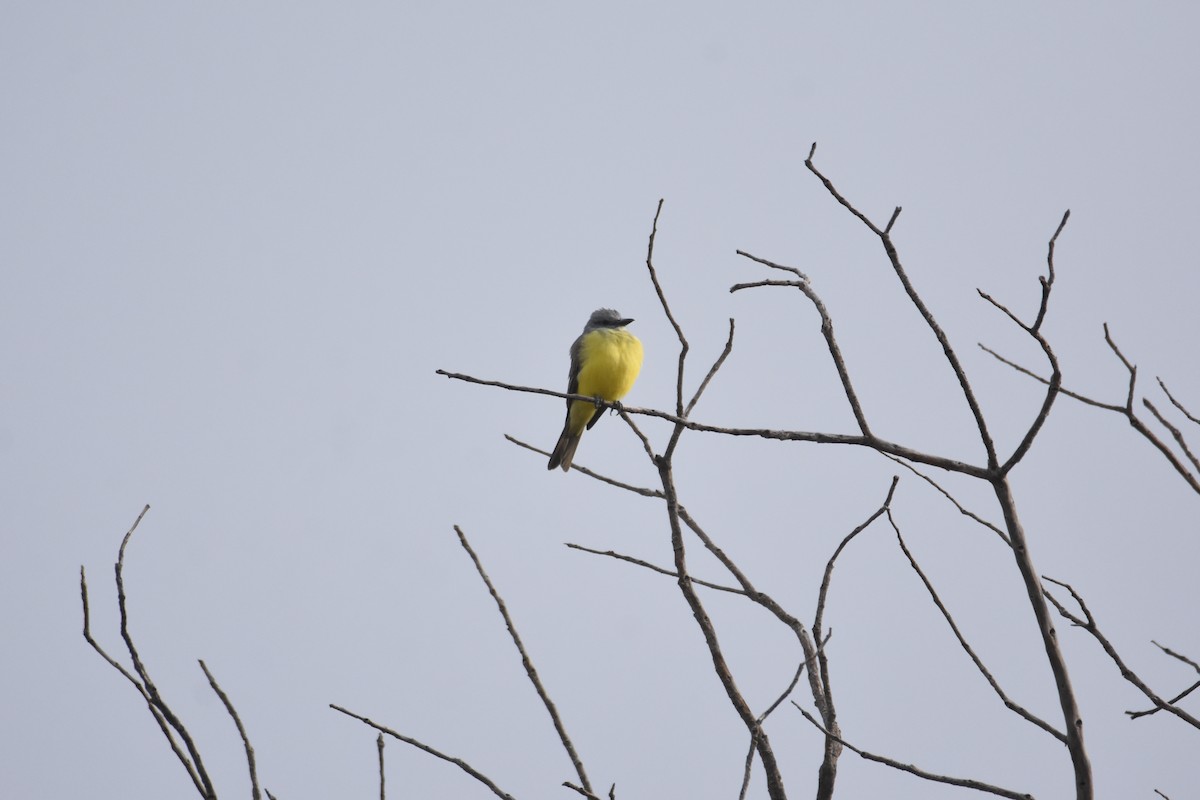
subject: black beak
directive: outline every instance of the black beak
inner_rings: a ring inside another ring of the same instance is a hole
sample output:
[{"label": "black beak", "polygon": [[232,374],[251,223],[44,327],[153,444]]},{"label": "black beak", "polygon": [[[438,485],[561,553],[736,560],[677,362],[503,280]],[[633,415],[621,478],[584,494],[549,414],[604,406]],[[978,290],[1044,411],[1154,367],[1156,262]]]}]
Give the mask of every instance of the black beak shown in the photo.
[{"label": "black beak", "polygon": [[618,321],[618,325],[621,327],[627,326],[635,320],[632,318],[625,318],[627,319],[622,319]]}]

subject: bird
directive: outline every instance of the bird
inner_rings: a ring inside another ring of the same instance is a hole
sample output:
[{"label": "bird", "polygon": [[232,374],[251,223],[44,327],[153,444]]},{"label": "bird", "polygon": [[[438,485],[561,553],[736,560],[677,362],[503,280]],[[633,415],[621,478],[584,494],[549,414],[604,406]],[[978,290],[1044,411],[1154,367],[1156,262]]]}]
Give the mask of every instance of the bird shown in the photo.
[{"label": "bird", "polygon": [[[643,348],[639,339],[625,329],[633,320],[610,308],[599,308],[591,314],[582,333],[571,345],[568,393],[588,396],[613,404],[630,391],[640,371],[643,361]],[[601,416],[597,401],[568,400],[564,427],[550,457],[547,469],[561,468],[564,472],[569,470],[577,447],[584,431],[593,427]]]}]

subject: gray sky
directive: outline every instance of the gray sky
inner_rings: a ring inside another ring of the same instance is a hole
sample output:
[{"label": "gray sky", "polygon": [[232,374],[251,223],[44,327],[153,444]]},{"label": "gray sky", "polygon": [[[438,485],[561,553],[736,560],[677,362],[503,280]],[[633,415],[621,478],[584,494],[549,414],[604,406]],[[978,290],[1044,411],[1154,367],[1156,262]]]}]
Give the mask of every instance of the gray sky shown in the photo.
[{"label": "gray sky", "polygon": [[[1015,445],[1041,399],[1037,388],[974,348],[979,340],[1033,366],[1036,348],[974,293],[979,286],[1027,317],[1035,310],[1047,239],[1070,207],[1047,330],[1071,387],[1117,402],[1127,378],[1101,339],[1106,320],[1150,390],[1155,374],[1200,409],[1195,355],[1200,117],[1195,100],[1197,11],[1186,3],[650,4],[85,4],[8,2],[0,25],[0,522],[1,749],[0,794],[9,797],[185,797],[193,790],[137,695],[81,639],[77,567],[88,566],[96,635],[119,654],[111,567],[121,537],[145,502],[153,504],[126,558],[133,632],[160,688],[195,734],[223,797],[249,793],[238,738],[194,660],[204,658],[240,710],[257,751],[261,781],[280,798],[372,796],[377,781],[373,731],[326,708],[334,701],[468,760],[518,797],[565,797],[573,772],[451,525],[462,524],[504,596],[595,782],[625,797],[736,797],[747,738],[714,677],[700,634],[671,580],[561,547],[568,540],[670,564],[670,542],[661,505],[556,471],[501,438],[506,432],[549,449],[561,424],[561,401],[446,381],[435,368],[562,390],[569,346],[593,308],[612,305],[631,317],[648,355],[630,404],[670,408],[677,351],[642,264],[656,200],[665,198],[655,263],[692,346],[691,387],[722,346],[729,316],[739,321],[735,352],[693,417],[713,424],[849,432],[853,427],[811,310],[795,292],[727,293],[732,283],[769,277],[735,248],[805,269],[829,307],[872,424],[886,438],[979,463],[970,417],[935,342],[906,301],[877,243],[802,167],[813,140],[819,166],[875,221],[904,206],[894,235],[910,275],[958,348],[1004,451]],[[1062,400],[1014,484],[1039,569],[1076,585],[1139,674],[1168,695],[1195,677],[1152,647],[1151,638],[1200,658],[1195,616],[1196,496],[1119,418]],[[884,527],[871,527],[842,556],[829,602],[830,657],[843,734],[856,745],[934,770],[1056,798],[1070,791],[1070,762],[1057,742],[1004,710],[962,653]],[[866,452],[687,434],[677,454],[681,500],[763,589],[811,620],[822,567],[839,540],[878,506],[897,467]],[[1011,556],[911,475],[902,476],[894,508],[911,547],[1006,690],[1036,713],[1058,720],[1051,679]],[[1146,706],[1084,633],[1059,628],[1083,709],[1100,797],[1186,796],[1197,784],[1194,731],[1164,714],[1130,723],[1122,711]],[[788,633],[738,598],[705,595],[741,687],[760,710],[786,685],[799,657]],[[388,747],[390,797],[484,797],[488,792],[454,768],[392,741]],[[608,418],[584,438],[576,462],[644,486],[656,478],[633,435]],[[769,727],[794,797],[811,795],[822,740],[794,709],[780,708]],[[838,796],[963,796],[845,754]],[[946,479],[983,516],[998,517],[982,488]],[[695,574],[725,579],[693,546]],[[667,428],[644,425],[660,448]]]}]

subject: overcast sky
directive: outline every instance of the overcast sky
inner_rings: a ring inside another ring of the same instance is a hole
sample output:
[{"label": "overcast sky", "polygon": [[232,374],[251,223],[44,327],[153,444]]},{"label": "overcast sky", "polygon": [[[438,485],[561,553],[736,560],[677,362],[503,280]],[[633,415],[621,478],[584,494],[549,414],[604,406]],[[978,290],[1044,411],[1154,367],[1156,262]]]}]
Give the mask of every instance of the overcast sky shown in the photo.
[{"label": "overcast sky", "polygon": [[[1105,321],[1161,407],[1154,376],[1199,410],[1196,221],[1200,216],[1197,8],[1180,3],[70,3],[6,2],[0,12],[0,579],[0,794],[7,798],[186,798],[193,790],[139,696],[82,641],[77,569],[88,567],[95,635],[121,657],[112,567],[121,538],[145,503],[152,505],[126,556],[131,629],[160,690],[192,731],[223,798],[249,795],[237,732],[195,662],[203,657],[238,708],[256,749],[261,782],[280,799],[378,796],[374,731],[327,708],[336,702],[464,759],[518,797],[566,797],[574,772],[451,525],[462,525],[504,597],[595,783],[623,798],[736,797],[748,737],[715,679],[702,637],[672,579],[562,547],[568,541],[672,563],[662,504],[556,470],[503,439],[505,432],[549,450],[561,427],[561,400],[447,381],[436,368],[562,391],[569,344],[597,306],[632,316],[647,357],[629,404],[671,409],[678,347],[645,272],[646,243],[657,200],[665,198],[654,263],[692,346],[687,379],[694,388],[737,319],[735,351],[692,417],[716,425],[854,432],[812,308],[794,291],[727,292],[731,284],[777,276],[734,254],[737,248],[805,270],[828,307],[873,428],[888,439],[980,464],[984,457],[955,381],[872,236],[802,166],[813,141],[818,166],[877,223],[903,205],[893,236],[911,278],[956,345],[1003,451],[1014,447],[1042,399],[1038,387],[975,348],[980,341],[1040,370],[1038,349],[974,292],[981,287],[1028,319],[1036,309],[1047,241],[1068,207],[1046,333],[1062,361],[1067,387],[1121,402],[1128,377],[1102,341]],[[1077,586],[1134,669],[1166,696],[1196,679],[1149,640],[1200,658],[1196,620],[1197,497],[1121,418],[1062,399],[1013,485],[1039,570]],[[1005,710],[957,645],[885,526],[874,525],[842,554],[829,600],[829,656],[843,734],[855,745],[930,769],[1052,798],[1070,794],[1070,760],[1058,742]],[[839,540],[880,505],[897,466],[870,452],[688,433],[676,453],[680,499],[761,588],[810,621],[824,565]],[[1051,677],[1011,554],[903,469],[894,507],[910,546],[1007,692],[1036,713],[1061,725]],[[1147,706],[1087,635],[1064,624],[1059,632],[1080,700],[1100,797],[1189,797],[1197,787],[1196,732],[1165,713],[1131,722],[1122,712]],[[786,686],[800,658],[790,633],[740,597],[704,594],[740,686],[759,711]],[[487,790],[454,767],[392,740],[387,747],[389,797],[489,797]],[[657,479],[637,440],[615,417],[585,435],[575,462],[640,486]],[[781,707],[768,725],[793,797],[812,796],[822,737],[792,708]],[[965,797],[845,753],[838,797]],[[946,476],[944,484],[982,516],[1000,521],[988,487]],[[729,581],[691,541],[695,575]],[[642,426],[661,449],[669,428],[649,420]]]}]

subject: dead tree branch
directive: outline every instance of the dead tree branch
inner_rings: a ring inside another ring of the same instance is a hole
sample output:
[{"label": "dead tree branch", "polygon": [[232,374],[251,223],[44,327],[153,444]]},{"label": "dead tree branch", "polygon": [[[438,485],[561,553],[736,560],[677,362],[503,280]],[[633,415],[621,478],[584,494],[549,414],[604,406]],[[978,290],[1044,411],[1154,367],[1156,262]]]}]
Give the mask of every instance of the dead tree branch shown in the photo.
[{"label": "dead tree branch", "polygon": [[114,567],[118,597],[121,636],[130,655],[134,668],[132,673],[124,667],[105,651],[93,637],[90,631],[90,614],[85,571],[81,565],[80,576],[84,622],[83,633],[85,639],[101,657],[129,681],[142,696],[169,745],[184,768],[200,796],[206,800],[216,800],[215,790],[190,733],[162,697],[139,656],[129,630],[127,604],[123,578],[125,551],[130,539],[150,507],[146,505],[123,538]]},{"label": "dead tree branch", "polygon": [[416,739],[401,734],[366,717],[331,703],[330,708],[352,718],[356,719],[381,733],[392,737],[447,762],[455,765],[493,792],[496,796],[508,800],[516,800],[513,796],[501,789],[489,778],[461,759],[446,754]]},{"label": "dead tree branch", "polygon": [[385,774],[384,749],[385,746],[383,734],[379,733],[377,737],[377,745],[379,769],[380,800],[386,800],[385,783],[386,785]]},{"label": "dead tree branch", "polygon": [[[756,748],[766,774],[768,793],[772,800],[785,800],[786,796],[780,769],[767,734],[757,727],[756,718],[738,687],[723,653],[714,627],[688,573],[680,512],[681,505],[675,487],[672,461],[674,452],[686,425],[685,407],[683,401],[684,367],[689,346],[682,329],[676,321],[660,285],[653,262],[653,249],[658,217],[657,212],[650,237],[646,262],[648,271],[665,314],[675,330],[680,344],[679,364],[676,381],[676,418],[666,447],[661,454],[655,455],[647,440],[646,449],[657,470],[662,487],[671,535],[678,586],[704,637],[716,674],[736,712],[756,742]],[[693,407],[707,384],[707,379],[700,386],[688,406]],[[709,372],[715,372],[725,358],[723,354]]]},{"label": "dead tree branch", "polygon": [[225,692],[221,688],[203,660],[201,659],[199,664],[211,687],[217,695],[233,720],[243,743],[249,770],[253,800],[260,800],[261,796],[256,769],[256,762],[254,750],[250,742],[244,726],[234,706]]},{"label": "dead tree branch", "polygon": [[559,715],[556,706],[545,689],[509,614],[506,605],[484,569],[481,562],[460,527],[455,524],[454,529],[463,548],[470,557],[477,571],[495,602],[521,658],[526,673],[550,716],[558,736],[574,767],[583,787],[590,792],[591,786],[582,763]]},{"label": "dead tree branch", "polygon": [[[1104,402],[1075,391],[1060,388],[1060,393],[1087,405],[1121,415],[1127,420],[1131,427],[1156,449],[1195,492],[1200,493],[1200,462],[1189,446],[1182,432],[1168,421],[1148,399],[1143,398],[1143,404],[1155,418],[1172,436],[1191,464],[1191,468],[1137,415],[1134,402],[1136,390],[1137,368],[1122,352],[1112,336],[1107,323],[1103,325],[1105,343],[1130,375],[1124,402],[1114,403]],[[1020,373],[1047,385],[1050,380],[981,344],[980,348],[1000,362]],[[1190,421],[1195,422],[1196,418],[1168,392],[1165,384],[1159,379],[1160,386],[1171,403]]]},{"label": "dead tree branch", "polygon": [[891,230],[901,211],[900,207],[896,207],[891,218],[883,230],[873,223],[838,191],[831,181],[816,168],[813,159],[816,148],[815,142],[804,164],[823,184],[832,196],[862,222],[878,237],[895,272],[911,302],[920,314],[940,345],[947,361],[954,373],[973,416],[987,456],[988,470],[995,470],[998,465],[996,451],[981,409],[963,368],[948,338],[916,290],[901,262],[891,237]]},{"label": "dead tree branch", "polygon": [[[886,765],[898,770],[906,772],[926,780],[958,786],[996,795],[1014,800],[1034,800],[1032,795],[1013,791],[972,779],[956,778],[932,773],[909,764],[862,750],[840,737],[835,737],[841,745],[865,759]],[[798,705],[793,703],[800,712],[807,720],[828,737],[834,736],[814,718]]]},{"label": "dead tree branch", "polygon": [[1007,708],[1065,744],[1067,740],[1066,735],[1009,698],[985,664],[966,640],[953,617],[940,598],[928,577],[921,568],[905,542],[891,509],[887,511],[888,520],[896,534],[900,548],[913,569],[921,580],[935,605],[943,616],[960,645],[970,658],[980,673]]},{"label": "dead tree branch", "polygon": [[1076,590],[1069,584],[1049,577],[1042,576],[1049,582],[1066,589],[1083,614],[1082,618],[1072,612],[1048,591],[1044,591],[1046,596],[1062,616],[1076,626],[1086,631],[1094,638],[1117,667],[1122,677],[1140,691],[1158,708],[1169,712],[1200,730],[1200,719],[1159,696],[1126,664],[1116,649],[1100,629],[1096,620],[1086,603]]}]

